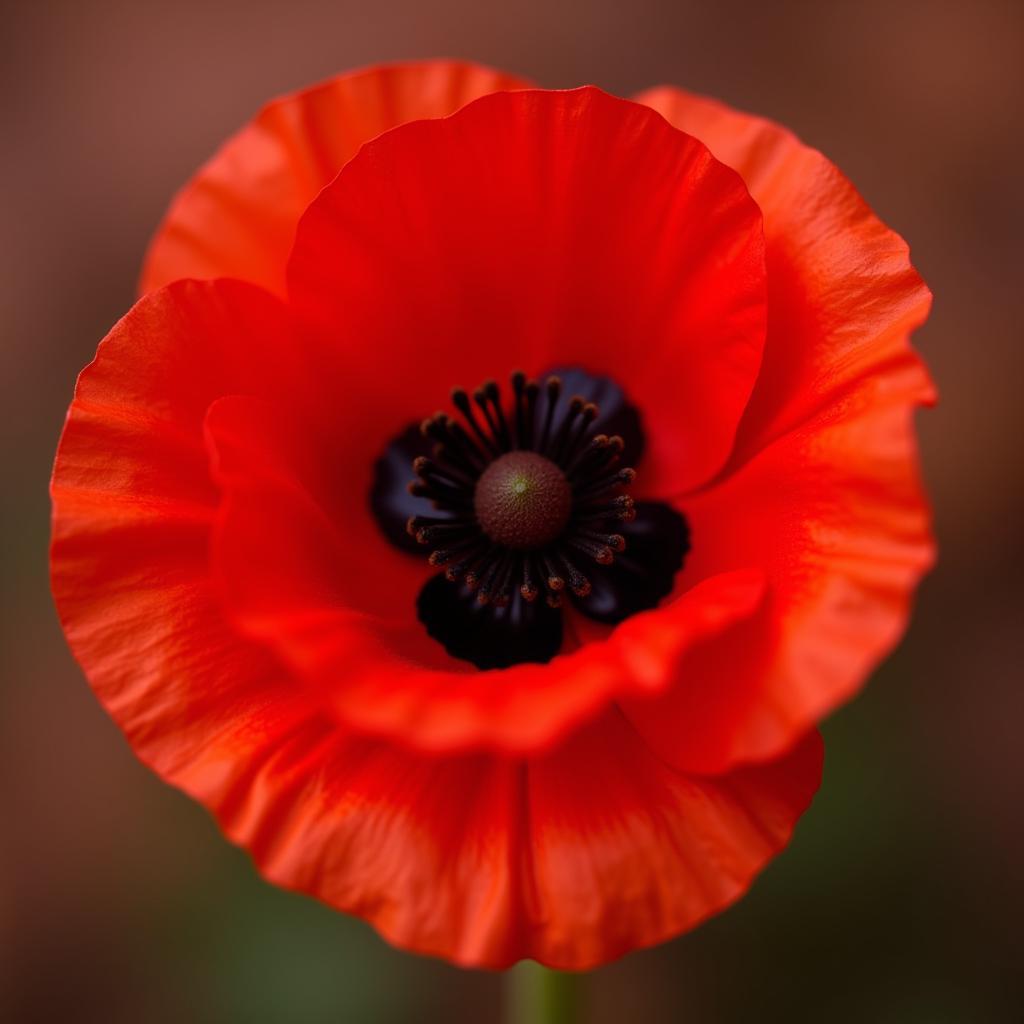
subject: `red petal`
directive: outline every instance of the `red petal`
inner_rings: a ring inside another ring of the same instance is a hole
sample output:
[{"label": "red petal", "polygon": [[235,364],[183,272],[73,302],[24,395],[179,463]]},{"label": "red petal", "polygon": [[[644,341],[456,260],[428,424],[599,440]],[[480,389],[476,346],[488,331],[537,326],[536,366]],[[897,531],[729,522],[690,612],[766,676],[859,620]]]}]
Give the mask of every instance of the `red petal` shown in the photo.
[{"label": "red petal", "polygon": [[487,757],[425,758],[395,746],[306,729],[254,765],[229,798],[213,806],[228,834],[251,850],[263,874],[278,884],[312,893],[335,907],[366,917],[391,943],[472,966],[503,967],[525,956],[565,969],[585,969],[685,931],[741,896],[766,861],[788,841],[795,823],[818,786],[822,745],[814,734],[785,759],[707,780],[679,775],[654,758],[617,714],[611,713],[544,758],[522,762]]},{"label": "red petal", "polygon": [[726,457],[760,362],[764,325],[761,217],[736,175],[711,158],[704,146],[673,129],[648,109],[588,88],[569,92],[520,92],[486,96],[444,120],[407,124],[365,146],[312,204],[301,222],[288,275],[293,301],[335,362],[339,404],[357,420],[358,435],[377,448],[413,417],[432,412],[456,383],[472,386],[518,367],[534,373],[551,364],[577,364],[618,380],[643,410],[650,447],[643,466],[645,489],[680,490],[710,477]]},{"label": "red petal", "polygon": [[[764,366],[741,424],[730,467],[715,486],[679,501],[690,520],[695,541],[680,586],[747,565],[766,570],[770,596],[760,614],[693,654],[678,688],[665,698],[629,707],[632,718],[664,756],[685,768],[716,771],[739,761],[773,756],[854,691],[905,630],[913,588],[934,557],[926,506],[919,483],[912,411],[915,404],[933,399],[929,379],[907,338],[927,316],[931,296],[911,266],[905,243],[879,221],[835,167],[779,126],[674,89],[657,89],[640,96],[681,128],[700,136],[718,157],[740,172],[763,211],[767,246],[769,321]],[[695,742],[680,744],[674,734],[685,727]]]},{"label": "red petal", "polygon": [[596,714],[617,696],[665,690],[675,679],[674,670],[686,651],[752,612],[760,586],[745,574],[725,574],[696,587],[661,611],[634,617],[610,634],[605,642],[591,642],[544,665],[524,664],[494,674],[470,671],[467,665],[448,659],[445,668],[437,664],[443,654],[418,623],[368,622],[338,611],[289,619],[284,608],[272,627],[254,621],[244,596],[236,606],[240,622],[254,635],[272,643],[296,672],[318,683],[343,719],[363,730],[393,736],[414,747],[430,750],[458,750],[483,746],[517,753],[550,747],[581,721]]},{"label": "red petal", "polygon": [[[737,761],[772,756],[853,693],[906,629],[914,586],[934,559],[927,512],[914,467],[912,412],[901,402],[860,398],[862,406],[833,409],[773,443],[722,484],[685,502],[697,542],[680,584],[685,587],[711,574],[750,564],[764,568],[771,586],[764,610],[717,642],[708,643],[680,674],[680,684],[669,696],[629,710],[646,735],[672,762],[694,770],[718,770]],[[680,744],[671,734],[686,724],[688,743]]]},{"label": "red petal", "polygon": [[[304,421],[298,412],[271,401],[236,394],[212,403],[206,419],[207,436],[223,498],[213,549],[216,571],[222,578],[229,604],[244,602],[249,617],[271,631],[277,618],[300,619],[338,611],[415,621],[415,598],[429,571],[424,561],[395,552],[372,520],[365,491],[347,485],[348,464],[360,455],[360,445],[338,443],[315,421]],[[424,646],[431,655],[436,645],[423,635]]]},{"label": "red petal", "polygon": [[758,616],[730,632],[727,641],[707,643],[691,659],[679,686],[668,696],[632,706],[629,714],[659,751],[679,766],[717,771],[738,761],[772,757],[851,694],[904,632],[914,587],[934,558],[928,514],[919,479],[912,419],[913,404],[933,399],[932,386],[907,337],[927,317],[931,296],[909,261],[906,244],[867,208],[845,176],[782,127],[675,88],[662,88],[639,96],[679,127],[706,141],[715,155],[740,173],[764,212],[768,273],[768,337],[763,368],[737,436],[736,450],[721,481],[704,493],[680,500],[693,529],[693,546],[680,587],[741,566],[760,566],[768,573],[769,599]]},{"label": "red petal", "polygon": [[272,101],[253,120],[227,142],[176,196],[148,251],[140,285],[141,294],[180,278],[239,277],[284,295],[284,271],[299,218],[309,203],[366,141],[395,126],[413,120],[447,115],[471,100],[491,92],[528,86],[523,80],[478,65],[451,61],[429,61],[367,68]]},{"label": "red petal", "polygon": [[255,287],[224,280],[215,284],[182,283],[144,298],[105,338],[93,363],[81,374],[58,452],[52,483],[53,506],[52,586],[65,633],[92,686],[144,760],[200,796],[213,791],[230,772],[235,743],[267,743],[290,723],[290,711],[267,704],[262,693],[281,674],[266,653],[240,640],[224,620],[209,578],[208,547],[219,495],[210,478],[201,429],[209,400],[226,391],[266,392],[281,387],[291,371],[279,356],[289,326],[277,301]]},{"label": "red petal", "polygon": [[734,464],[832,402],[842,400],[844,391],[880,376],[871,386],[913,402],[929,402],[935,396],[923,366],[909,344],[909,334],[927,319],[931,295],[910,262],[907,244],[876,217],[845,176],[819,152],[801,143],[791,132],[773,122],[731,109],[718,102],[670,87],[662,87],[640,94],[636,99],[655,108],[678,128],[699,137],[719,159],[739,173],[763,212],[768,274],[768,333],[762,369],[741,427]]}]

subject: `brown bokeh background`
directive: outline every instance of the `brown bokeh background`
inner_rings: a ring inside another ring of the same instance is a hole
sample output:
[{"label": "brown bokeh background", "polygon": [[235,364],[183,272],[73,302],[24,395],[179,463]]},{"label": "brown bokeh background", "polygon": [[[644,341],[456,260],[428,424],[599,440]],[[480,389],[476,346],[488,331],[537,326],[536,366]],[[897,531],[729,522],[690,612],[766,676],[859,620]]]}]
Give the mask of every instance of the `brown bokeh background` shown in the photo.
[{"label": "brown bokeh background", "polygon": [[828,722],[824,787],[788,849],[735,908],[691,935],[597,971],[582,980],[585,1021],[787,1021],[978,1022],[1022,1019],[1020,896],[1024,874],[1021,631],[1022,265],[1024,218],[1021,190],[1024,5],[1012,0],[875,0],[813,3],[523,0],[498,6],[467,0],[174,2],[41,0],[0,6],[3,154],[0,166],[0,345],[2,404],[3,685],[0,698],[0,1019],[5,1021],[158,1022],[496,1021],[503,977],[459,970],[391,950],[364,925],[260,882],[244,855],[223,841],[206,813],[147,773],[98,706],[64,646],[49,600],[46,564],[49,465],[75,376],[108,328],[130,306],[143,247],[176,186],[267,98],[339,71],[379,60],[445,55],[475,58],[559,87],[592,82],[622,95],[658,82],[678,83],[783,121],[841,165],[884,219],[911,240],[915,261],[937,296],[932,320],[916,339],[939,380],[943,403],[920,418],[926,472],[936,507],[942,562],[923,588],[912,632],[862,697]]}]

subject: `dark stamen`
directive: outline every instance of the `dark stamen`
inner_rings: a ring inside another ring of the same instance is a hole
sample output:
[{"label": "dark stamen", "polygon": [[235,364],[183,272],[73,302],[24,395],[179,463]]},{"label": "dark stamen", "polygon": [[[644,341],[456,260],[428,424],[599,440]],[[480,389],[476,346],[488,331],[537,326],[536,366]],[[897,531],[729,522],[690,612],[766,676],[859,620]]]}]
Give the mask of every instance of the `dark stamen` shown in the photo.
[{"label": "dark stamen", "polygon": [[579,424],[576,432],[568,446],[561,464],[567,468],[573,464],[582,445],[585,441],[591,424],[596,418],[598,414],[598,407],[592,403],[586,403],[583,408]]},{"label": "dark stamen", "polygon": [[530,379],[525,386],[525,392],[527,405],[526,416],[526,427],[523,439],[519,447],[534,450],[534,430],[536,415],[536,406],[540,388],[537,381]]},{"label": "dark stamen", "polygon": [[521,573],[522,582],[519,589],[522,596],[527,602],[531,602],[535,600],[539,593],[539,589],[534,581],[534,565],[532,555],[526,554],[523,558]]},{"label": "dark stamen", "polygon": [[484,450],[496,455],[498,450],[490,438],[479,425],[473,410],[468,394],[462,388],[455,388],[451,394],[452,400],[456,407],[465,417],[473,432],[484,446]]},{"label": "dark stamen", "polygon": [[515,371],[511,377],[515,399],[516,446],[523,449],[525,434],[525,395],[526,375],[521,371]]},{"label": "dark stamen", "polygon": [[558,377],[552,376],[547,379],[546,384],[547,406],[543,430],[538,450],[544,454],[548,454],[548,443],[555,409],[561,390],[561,382]]},{"label": "dark stamen", "polygon": [[574,396],[570,401],[567,414],[564,419],[558,432],[557,436],[552,444],[552,459],[564,469],[566,464],[564,460],[569,439],[575,421],[582,412],[586,404],[584,399]]},{"label": "dark stamen", "polygon": [[486,385],[474,391],[473,398],[483,415],[492,436],[497,445],[496,451],[506,448],[505,439],[501,434],[495,417],[492,413],[489,402],[489,394]]},{"label": "dark stamen", "polygon": [[579,597],[586,597],[592,591],[590,582],[569,559],[563,549],[559,554],[559,560],[564,570],[564,575],[571,590]]},{"label": "dark stamen", "polygon": [[593,588],[584,561],[607,567],[626,546],[617,525],[636,516],[634,500],[621,490],[635,480],[634,469],[616,467],[624,447],[621,437],[590,433],[600,414],[597,406],[576,395],[560,409],[563,382],[553,375],[541,386],[519,370],[511,376],[512,402],[507,413],[497,383],[488,380],[471,394],[460,387],[451,392],[462,422],[440,411],[422,422],[422,433],[435,443],[431,456],[419,456],[412,464],[417,478],[408,485],[411,494],[432,500],[439,515],[410,517],[406,530],[420,543],[431,548],[430,564],[443,567],[447,580],[464,582],[479,605],[503,607],[516,598],[533,603],[543,591],[547,604],[558,608],[567,592],[585,600]]}]

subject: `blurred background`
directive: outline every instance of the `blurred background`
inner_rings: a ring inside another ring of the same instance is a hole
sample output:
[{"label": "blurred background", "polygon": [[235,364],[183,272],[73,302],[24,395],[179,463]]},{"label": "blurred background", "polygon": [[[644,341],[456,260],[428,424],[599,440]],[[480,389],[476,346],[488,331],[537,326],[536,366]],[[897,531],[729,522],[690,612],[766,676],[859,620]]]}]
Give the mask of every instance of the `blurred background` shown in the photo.
[{"label": "blurred background", "polygon": [[48,471],[73,381],[106,331],[131,305],[143,248],[175,188],[269,97],[368,62],[430,56],[468,57],[532,77],[545,87],[594,83],[624,95],[654,83],[676,83],[775,118],[836,160],[887,222],[911,240],[916,264],[937,295],[932,320],[915,338],[941,385],[942,406],[920,418],[926,472],[936,507],[941,565],[923,587],[912,632],[862,697],[828,722],[825,784],[791,844],[736,907],[696,932],[587,975],[581,983],[585,1022],[997,1022],[1024,1019],[1020,934],[1024,872],[1024,814],[1021,541],[1022,359],[1024,4],[1010,0],[872,0],[813,3],[523,0],[499,6],[472,0],[304,0],[147,3],[136,0],[0,3],[3,152],[0,168],[0,367],[4,493],[0,508],[3,679],[0,710],[0,1020],[16,1022],[289,1022],[496,1021],[504,978],[460,970],[391,950],[366,926],[260,882],[246,857],[223,841],[207,814],[145,771],[99,707],[67,652],[48,598]]}]

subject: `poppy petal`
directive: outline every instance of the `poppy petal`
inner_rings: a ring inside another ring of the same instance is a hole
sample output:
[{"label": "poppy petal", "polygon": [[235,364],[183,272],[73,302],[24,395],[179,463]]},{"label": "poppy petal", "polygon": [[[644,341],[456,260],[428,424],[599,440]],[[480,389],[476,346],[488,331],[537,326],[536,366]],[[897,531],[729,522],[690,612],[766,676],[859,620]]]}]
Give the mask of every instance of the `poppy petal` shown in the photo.
[{"label": "poppy petal", "polygon": [[812,732],[785,757],[713,778],[688,777],[671,770],[635,737],[622,718],[612,713],[574,738],[548,758],[530,764],[528,782],[533,891],[536,895],[537,920],[547,924],[537,959],[556,967],[581,970],[636,948],[655,944],[694,926],[743,895],[763,865],[787,843],[798,818],[808,806],[820,782],[823,754],[820,737]]},{"label": "poppy petal", "polygon": [[735,429],[760,364],[764,327],[763,239],[759,212],[736,175],[715,161],[699,142],[671,128],[649,109],[587,88],[568,92],[527,91],[486,96],[445,119],[406,124],[369,143],[313,201],[300,223],[288,273],[293,306],[321,345],[342,405],[365,412],[356,430],[379,450],[414,410],[439,401],[454,384],[473,384],[520,369],[535,374],[557,360],[618,381],[643,408],[648,440],[644,485],[669,493],[702,482],[720,468],[732,445]]},{"label": "poppy petal", "polygon": [[292,373],[282,339],[290,328],[279,302],[257,288],[237,282],[182,282],[144,298],[113,328],[79,379],[58,451],[51,488],[53,502],[52,587],[64,632],[95,692],[146,762],[197,796],[206,797],[222,782],[240,745],[271,743],[294,723],[291,710],[266,704],[261,694],[281,680],[281,669],[265,651],[241,640],[226,621],[209,574],[208,547],[220,497],[210,475],[201,427],[208,402],[223,391],[279,392]]},{"label": "poppy petal", "polygon": [[846,177],[828,160],[780,125],[673,87],[660,87],[640,94],[636,99],[654,108],[680,129],[699,137],[721,161],[738,171],[763,212],[768,272],[768,333],[763,366],[740,429],[734,466],[832,401],[842,400],[845,390],[874,382],[881,394],[902,393],[908,402],[933,402],[935,393],[922,363],[909,344],[909,335],[927,319],[931,301],[930,292],[910,263],[907,243],[878,219]]},{"label": "poppy petal", "polygon": [[[765,569],[770,591],[764,609],[727,640],[705,645],[672,694],[629,712],[661,754],[687,769],[716,771],[740,761],[772,756],[852,693],[905,630],[914,587],[935,557],[919,475],[912,408],[935,398],[927,375],[908,338],[927,316],[931,295],[909,262],[907,245],[874,215],[844,176],[831,163],[780,126],[676,89],[664,88],[639,96],[682,129],[699,135],[719,158],[740,172],[763,211],[769,284],[768,334],[763,368],[741,424],[729,466],[713,487],[680,501],[695,533],[694,548],[679,586],[743,565]],[[681,747],[671,735],[684,722],[700,741]]]},{"label": "poppy petal", "polygon": [[250,123],[228,140],[177,195],[149,247],[140,283],[140,295],[180,278],[237,277],[256,283],[281,296],[285,295],[284,272],[300,216],[322,187],[329,183],[363,143],[406,121],[446,116],[477,97],[496,91],[528,87],[524,80],[479,65],[455,61],[425,61],[373,67],[341,76],[268,103]]},{"label": "poppy petal", "polygon": [[279,615],[289,618],[317,614],[320,609],[341,610],[344,616],[401,617],[413,625],[416,596],[428,571],[425,562],[401,557],[390,571],[381,571],[382,561],[394,558],[392,550],[372,522],[363,496],[353,497],[345,483],[347,453],[323,433],[317,420],[307,420],[292,407],[258,397],[231,395],[212,403],[205,419],[205,431],[214,476],[223,492],[212,543],[212,564],[230,606],[242,594],[251,620],[269,624]]},{"label": "poppy petal", "polygon": [[[850,697],[905,629],[914,586],[933,559],[927,512],[913,465],[914,447],[912,411],[898,399],[884,405],[868,399],[863,409],[832,410],[772,443],[736,473],[706,492],[687,498],[685,507],[696,541],[680,582],[684,588],[705,577],[742,565],[759,566],[767,573],[768,597],[762,610],[718,641],[710,641],[692,655],[675,688],[660,699],[626,708],[632,719],[663,756],[687,770],[716,771],[739,761],[772,756],[810,724]],[[681,745],[672,733],[685,725],[689,739]]]},{"label": "poppy petal", "polygon": [[252,764],[226,798],[213,806],[226,832],[251,851],[262,873],[276,884],[309,892],[333,906],[365,917],[393,944],[469,966],[499,968],[527,956],[559,969],[586,969],[689,929],[742,894],[768,859],[785,845],[819,783],[822,752],[815,733],[784,759],[715,778],[688,777],[674,772],[649,752],[618,714],[611,712],[548,755],[523,762],[483,755],[427,758],[401,747],[309,728]]}]

